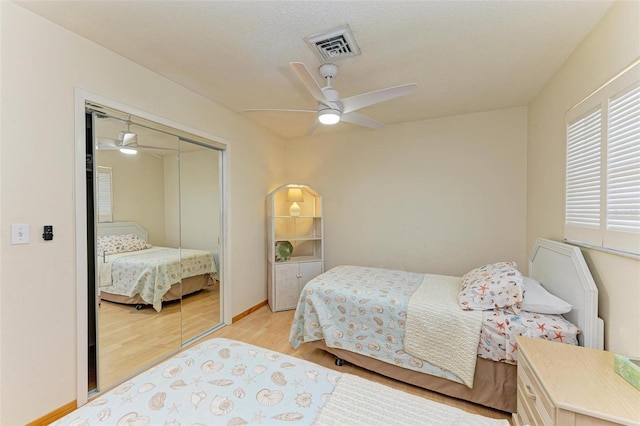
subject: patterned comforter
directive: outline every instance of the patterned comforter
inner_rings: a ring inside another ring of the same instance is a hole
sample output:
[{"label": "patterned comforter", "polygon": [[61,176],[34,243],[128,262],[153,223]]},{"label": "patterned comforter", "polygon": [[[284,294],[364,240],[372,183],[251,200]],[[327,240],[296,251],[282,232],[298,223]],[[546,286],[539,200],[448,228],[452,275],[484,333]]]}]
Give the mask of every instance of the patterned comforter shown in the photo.
[{"label": "patterned comforter", "polygon": [[[333,268],[308,282],[302,292],[294,317],[289,340],[295,349],[305,342],[324,340],[327,346],[347,350],[405,368],[463,383],[459,378],[450,372],[407,353],[404,348],[404,337],[409,299],[421,284],[426,274],[376,268],[344,265]],[[515,337],[520,335],[577,344],[578,328],[559,315],[543,315],[523,311],[518,315],[505,311],[484,311],[477,351],[477,355],[487,359],[515,364],[517,359],[517,347]],[[449,330],[444,330],[443,335],[448,334]]]},{"label": "patterned comforter", "polygon": [[335,425],[409,424],[419,418],[424,425],[454,424],[506,426],[508,422],[475,415],[347,374],[340,373],[313,363],[255,346],[228,339],[214,338],[197,345],[152,368],[91,401],[53,424],[58,426],[65,425],[237,425],[254,424],[271,425],[312,424]]},{"label": "patterned comforter", "polygon": [[154,247],[153,248],[132,252],[106,256],[105,259],[99,257],[100,291],[131,297],[138,295],[147,303],[153,305],[154,309],[159,312],[162,308],[163,297],[174,283],[178,283],[181,279],[206,274],[214,274],[217,270],[214,255],[210,252],[197,250]]}]

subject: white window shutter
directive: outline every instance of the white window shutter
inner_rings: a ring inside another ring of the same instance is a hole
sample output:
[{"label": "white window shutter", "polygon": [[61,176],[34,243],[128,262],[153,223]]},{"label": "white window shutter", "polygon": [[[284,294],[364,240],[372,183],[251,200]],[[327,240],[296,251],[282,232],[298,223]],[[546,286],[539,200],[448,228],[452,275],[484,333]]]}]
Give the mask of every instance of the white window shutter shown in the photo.
[{"label": "white window shutter", "polygon": [[608,112],[607,180],[607,192],[606,201],[607,205],[606,228],[604,239],[604,246],[612,246],[625,251],[640,253],[640,84],[633,89],[625,92],[620,96],[610,100]]},{"label": "white window shutter", "polygon": [[567,163],[566,186],[566,227],[571,229],[570,236],[575,239],[599,245],[601,239],[600,234],[601,224],[600,220],[601,212],[601,168],[602,114],[600,108],[568,124],[567,135]]}]

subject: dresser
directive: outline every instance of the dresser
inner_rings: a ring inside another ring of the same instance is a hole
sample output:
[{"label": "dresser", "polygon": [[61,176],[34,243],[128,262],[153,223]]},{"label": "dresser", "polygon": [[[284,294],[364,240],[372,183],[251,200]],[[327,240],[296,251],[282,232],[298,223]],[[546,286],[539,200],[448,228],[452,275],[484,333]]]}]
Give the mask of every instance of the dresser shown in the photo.
[{"label": "dresser", "polygon": [[513,416],[515,425],[611,425],[615,424],[640,425],[640,392],[615,372],[613,367],[614,354],[610,352],[519,336],[517,340],[518,346],[518,357],[517,412]]}]

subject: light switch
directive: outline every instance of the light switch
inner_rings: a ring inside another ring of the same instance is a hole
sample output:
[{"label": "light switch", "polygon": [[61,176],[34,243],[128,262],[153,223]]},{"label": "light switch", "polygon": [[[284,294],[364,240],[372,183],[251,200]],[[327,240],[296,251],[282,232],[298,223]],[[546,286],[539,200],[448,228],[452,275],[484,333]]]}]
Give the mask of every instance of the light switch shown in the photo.
[{"label": "light switch", "polygon": [[11,244],[25,244],[29,243],[29,224],[11,224]]}]

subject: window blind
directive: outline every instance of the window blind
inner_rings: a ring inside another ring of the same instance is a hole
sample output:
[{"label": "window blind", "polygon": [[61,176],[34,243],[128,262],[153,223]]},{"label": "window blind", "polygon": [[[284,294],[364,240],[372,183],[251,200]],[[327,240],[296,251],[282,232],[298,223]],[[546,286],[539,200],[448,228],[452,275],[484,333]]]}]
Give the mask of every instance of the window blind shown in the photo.
[{"label": "window blind", "polygon": [[640,232],[640,86],[609,102],[609,108],[608,127],[607,180],[607,229],[612,230],[634,232]]},{"label": "window blind", "polygon": [[567,113],[566,121],[567,156],[566,160],[565,239],[640,256],[640,63],[636,63],[595,92]]},{"label": "window blind", "polygon": [[566,219],[567,223],[573,225],[594,228],[600,228],[601,196],[601,111],[598,109],[568,126],[567,139],[567,144]]}]

